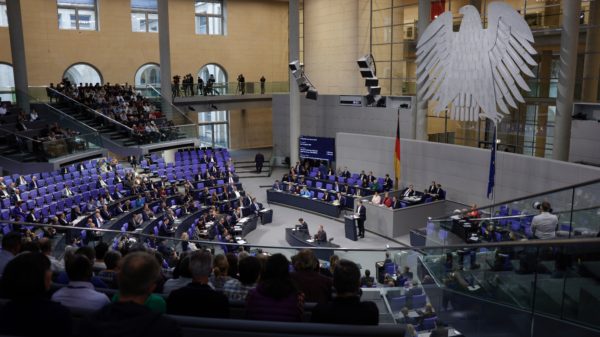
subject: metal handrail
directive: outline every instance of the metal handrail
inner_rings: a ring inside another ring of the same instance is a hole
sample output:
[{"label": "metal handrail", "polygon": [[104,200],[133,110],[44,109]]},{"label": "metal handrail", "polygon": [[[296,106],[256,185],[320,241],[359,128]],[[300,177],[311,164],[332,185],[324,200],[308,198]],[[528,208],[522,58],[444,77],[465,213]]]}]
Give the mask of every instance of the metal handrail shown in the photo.
[{"label": "metal handrail", "polygon": [[51,88],[47,88],[53,92],[58,94],[77,104],[82,106],[88,110],[92,112],[98,116],[108,120],[112,123],[118,124],[120,126],[126,129],[130,132],[133,132],[133,129],[126,125],[101,113],[82,103],[64,94],[63,93]]},{"label": "metal handrail", "polygon": [[[582,239],[562,239],[540,240],[516,241],[509,241],[489,243],[484,243],[453,245],[422,247],[403,246],[379,248],[355,248],[333,247],[319,247],[291,246],[287,247],[266,245],[260,245],[247,243],[245,245],[258,248],[277,249],[295,249],[300,250],[308,248],[320,250],[345,251],[383,252],[391,250],[411,250],[426,251],[430,249],[435,250],[443,249],[480,248],[500,247],[523,246],[554,246],[596,244],[600,244],[600,238],[584,238]],[[6,220],[2,220],[0,223],[5,224],[9,223],[26,226],[45,227],[51,227],[59,229],[78,230],[113,233],[122,233],[122,231],[110,229],[81,227],[21,222]],[[217,245],[238,246],[241,244],[200,240],[185,240],[178,238],[163,236],[156,236],[153,234],[144,233],[127,232],[125,234],[154,238],[162,240],[183,241],[191,242],[206,245]]]},{"label": "metal handrail", "polygon": [[165,99],[161,92],[155,88],[155,87],[150,84],[148,84],[147,87],[148,87],[158,94],[160,98],[166,102],[172,107],[176,110],[186,119],[191,123],[185,125],[195,125],[196,123],[191,119],[183,112],[176,106],[169,101],[170,100]]},{"label": "metal handrail", "polygon": [[43,104],[48,107],[57,112],[63,116],[68,118],[80,124],[89,129],[90,129],[96,133],[98,133],[98,130],[88,125],[65,113],[59,109],[47,103],[44,103],[40,102],[40,104]]}]

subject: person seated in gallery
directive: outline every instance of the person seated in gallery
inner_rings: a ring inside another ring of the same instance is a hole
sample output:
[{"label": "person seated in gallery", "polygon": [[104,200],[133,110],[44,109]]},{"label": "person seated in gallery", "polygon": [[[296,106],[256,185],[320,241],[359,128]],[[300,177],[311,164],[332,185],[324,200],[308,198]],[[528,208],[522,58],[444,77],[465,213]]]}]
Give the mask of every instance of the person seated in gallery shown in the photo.
[{"label": "person seated in gallery", "polygon": [[378,192],[375,192],[371,200],[371,204],[372,203],[376,205],[380,205],[381,203],[381,197]]},{"label": "person seated in gallery", "polygon": [[322,199],[322,201],[327,202],[331,201],[330,200],[330,196],[328,192],[326,190],[323,194]]},{"label": "person seated in gallery", "polygon": [[302,197],[309,198],[311,197],[311,193],[310,192],[307,188],[308,187],[304,186],[301,191],[300,194]]},{"label": "person seated in gallery", "polygon": [[319,225],[319,229],[317,233],[314,235],[314,239],[316,242],[323,243],[327,242],[327,235],[324,229],[323,225]]},{"label": "person seated in gallery", "polygon": [[389,208],[391,208],[393,205],[393,201],[391,197],[390,197],[388,192],[385,192],[383,200],[383,205],[384,205]]},{"label": "person seated in gallery", "polygon": [[393,181],[390,177],[388,173],[387,175],[386,173],[383,185],[383,187],[385,191],[389,191],[392,190],[393,186]]},{"label": "person seated in gallery", "polygon": [[401,195],[402,195],[403,198],[415,196],[416,194],[416,193],[412,184],[407,187],[407,188],[403,190]]}]

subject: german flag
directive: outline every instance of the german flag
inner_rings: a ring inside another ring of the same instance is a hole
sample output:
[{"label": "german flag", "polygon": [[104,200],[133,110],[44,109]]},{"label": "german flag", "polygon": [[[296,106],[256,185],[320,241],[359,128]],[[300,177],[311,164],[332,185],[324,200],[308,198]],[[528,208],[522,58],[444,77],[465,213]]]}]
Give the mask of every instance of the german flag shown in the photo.
[{"label": "german flag", "polygon": [[397,126],[396,134],[395,147],[395,156],[394,160],[395,168],[395,183],[397,189],[399,185],[400,175],[400,143],[399,122],[399,111],[398,109]]}]

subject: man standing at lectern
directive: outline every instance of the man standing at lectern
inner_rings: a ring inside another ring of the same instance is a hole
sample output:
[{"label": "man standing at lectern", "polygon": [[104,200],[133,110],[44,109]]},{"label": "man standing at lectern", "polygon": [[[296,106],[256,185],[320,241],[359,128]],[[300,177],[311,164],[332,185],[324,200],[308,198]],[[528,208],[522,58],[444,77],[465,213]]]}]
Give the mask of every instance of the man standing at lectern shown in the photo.
[{"label": "man standing at lectern", "polygon": [[366,219],[366,209],[363,204],[362,200],[360,201],[356,211],[356,215],[358,216],[357,220],[358,230],[358,235],[362,238],[364,238],[364,223]]}]

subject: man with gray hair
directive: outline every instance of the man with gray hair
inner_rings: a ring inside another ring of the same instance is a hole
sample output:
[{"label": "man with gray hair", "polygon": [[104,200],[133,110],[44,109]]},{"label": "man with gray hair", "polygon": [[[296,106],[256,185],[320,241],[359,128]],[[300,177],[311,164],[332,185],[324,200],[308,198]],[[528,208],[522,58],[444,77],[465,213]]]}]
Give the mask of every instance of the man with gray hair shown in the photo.
[{"label": "man with gray hair", "polygon": [[207,251],[193,251],[190,256],[189,266],[192,278],[192,282],[182,288],[172,291],[167,300],[167,313],[174,315],[181,315],[202,317],[225,318],[229,318],[229,305],[227,297],[221,293],[215,291],[209,282],[209,278],[212,272],[213,266],[213,258],[211,253]]},{"label": "man with gray hair", "polygon": [[118,275],[119,285],[119,298],[118,302],[107,305],[84,323],[81,328],[82,335],[91,336],[135,336],[142,335],[146,337],[173,336],[178,337],[182,335],[176,322],[148,308],[144,304],[156,287],[156,283],[160,275],[160,267],[155,257],[145,252],[134,252],[126,255],[122,260]]}]

